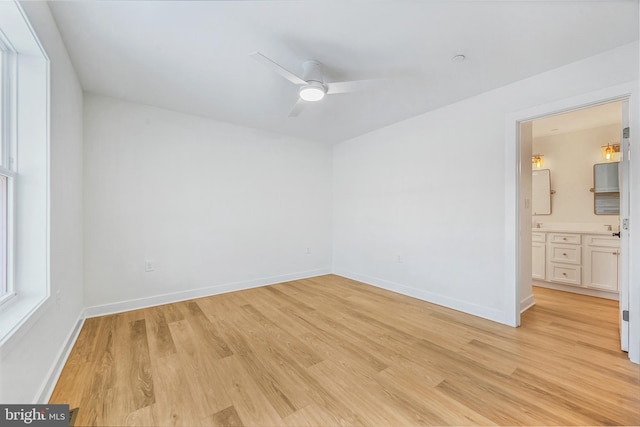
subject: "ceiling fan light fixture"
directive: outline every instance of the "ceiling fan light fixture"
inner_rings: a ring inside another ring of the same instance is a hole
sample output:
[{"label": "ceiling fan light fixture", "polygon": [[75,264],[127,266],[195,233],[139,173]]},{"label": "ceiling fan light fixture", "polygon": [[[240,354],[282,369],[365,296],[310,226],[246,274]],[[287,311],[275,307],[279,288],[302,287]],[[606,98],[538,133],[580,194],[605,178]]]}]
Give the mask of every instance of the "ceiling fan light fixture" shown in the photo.
[{"label": "ceiling fan light fixture", "polygon": [[309,82],[309,84],[304,86],[300,89],[299,95],[302,100],[310,102],[314,102],[319,101],[323,99],[326,93],[325,87],[321,84],[317,82]]}]

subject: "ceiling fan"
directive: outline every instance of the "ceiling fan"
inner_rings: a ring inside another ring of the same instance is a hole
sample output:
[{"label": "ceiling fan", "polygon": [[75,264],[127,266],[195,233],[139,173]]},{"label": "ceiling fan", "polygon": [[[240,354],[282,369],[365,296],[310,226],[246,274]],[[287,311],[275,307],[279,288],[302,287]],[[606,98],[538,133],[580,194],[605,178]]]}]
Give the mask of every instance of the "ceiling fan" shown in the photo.
[{"label": "ceiling fan", "polygon": [[303,72],[301,77],[289,71],[269,58],[259,52],[253,52],[249,56],[279,74],[286,79],[299,86],[299,98],[288,117],[294,117],[300,114],[306,103],[320,101],[327,95],[351,92],[368,88],[379,81],[379,79],[348,81],[325,83],[322,72],[322,64],[315,60],[307,60],[302,65]]}]

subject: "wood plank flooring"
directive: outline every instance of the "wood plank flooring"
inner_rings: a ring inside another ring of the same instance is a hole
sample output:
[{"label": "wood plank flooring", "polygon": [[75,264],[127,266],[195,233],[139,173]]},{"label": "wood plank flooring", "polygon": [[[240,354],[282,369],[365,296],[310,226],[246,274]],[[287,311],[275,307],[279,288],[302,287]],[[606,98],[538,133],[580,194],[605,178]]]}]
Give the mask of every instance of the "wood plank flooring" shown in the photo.
[{"label": "wood plank flooring", "polygon": [[523,315],[523,327],[515,329],[333,275],[319,277],[96,318],[87,319],[49,403],[67,403],[79,409],[75,425],[290,426],[539,425],[640,425],[640,371],[619,348],[617,302],[534,287],[536,305]]}]

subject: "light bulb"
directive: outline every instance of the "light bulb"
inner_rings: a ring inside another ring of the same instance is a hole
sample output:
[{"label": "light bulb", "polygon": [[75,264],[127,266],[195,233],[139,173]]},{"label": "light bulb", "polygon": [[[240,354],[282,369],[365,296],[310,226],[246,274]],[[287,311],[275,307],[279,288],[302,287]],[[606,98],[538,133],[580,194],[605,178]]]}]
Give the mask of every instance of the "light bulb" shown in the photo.
[{"label": "light bulb", "polygon": [[608,144],[605,149],[603,155],[604,159],[607,161],[608,161],[612,160],[614,152],[615,152],[614,148],[610,145]]},{"label": "light bulb", "polygon": [[302,87],[299,93],[300,98],[306,101],[312,102],[319,101],[325,97],[325,91],[321,87],[310,85]]},{"label": "light bulb", "polygon": [[542,160],[540,155],[534,155],[532,159],[532,164],[536,169],[540,169],[542,166]]}]

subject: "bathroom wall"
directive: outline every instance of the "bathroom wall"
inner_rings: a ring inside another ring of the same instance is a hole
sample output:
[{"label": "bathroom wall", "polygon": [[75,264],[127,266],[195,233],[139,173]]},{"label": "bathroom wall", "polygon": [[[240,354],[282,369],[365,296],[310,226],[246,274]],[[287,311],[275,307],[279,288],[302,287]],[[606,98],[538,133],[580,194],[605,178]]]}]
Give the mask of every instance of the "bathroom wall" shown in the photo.
[{"label": "bathroom wall", "polygon": [[[550,169],[551,189],[556,192],[551,197],[551,215],[533,215],[533,223],[573,223],[610,224],[617,228],[619,221],[619,215],[594,215],[594,195],[590,190],[593,186],[593,165],[606,162],[603,157],[603,144],[620,144],[620,124],[615,124],[595,128],[535,138],[533,142],[533,153],[539,153],[543,155],[543,164],[542,169]],[[619,161],[619,153],[616,153],[612,161]]]}]

